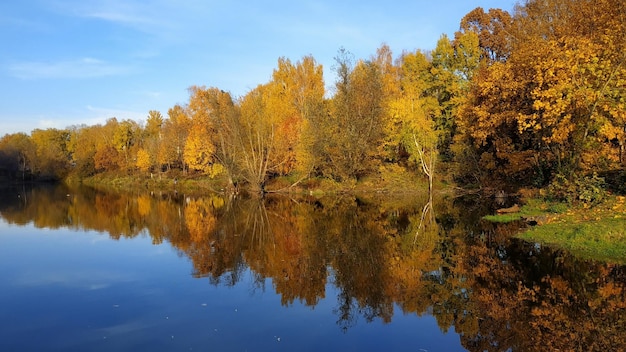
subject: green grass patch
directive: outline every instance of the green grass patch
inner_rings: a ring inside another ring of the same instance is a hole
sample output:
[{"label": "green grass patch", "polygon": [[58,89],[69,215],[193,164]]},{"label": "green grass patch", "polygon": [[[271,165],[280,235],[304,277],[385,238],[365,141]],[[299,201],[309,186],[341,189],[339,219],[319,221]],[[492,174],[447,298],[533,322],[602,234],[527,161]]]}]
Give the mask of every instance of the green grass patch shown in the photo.
[{"label": "green grass patch", "polygon": [[622,264],[626,264],[626,207],[624,197],[611,197],[606,201],[594,207],[582,207],[573,208],[552,217],[545,224],[527,229],[518,235],[519,238],[565,249],[584,258]]},{"label": "green grass patch", "polygon": [[489,215],[484,216],[483,219],[491,222],[500,223],[507,223],[524,219],[537,219],[546,217],[551,215],[565,212],[568,208],[568,204],[562,203],[545,201],[541,199],[533,199],[526,200],[526,204],[520,207],[520,211],[513,213],[509,213]]},{"label": "green grass patch", "polygon": [[522,219],[522,217],[521,213],[511,213],[507,214],[501,214],[489,215],[483,216],[483,219],[491,222],[498,223],[508,223],[520,220]]}]

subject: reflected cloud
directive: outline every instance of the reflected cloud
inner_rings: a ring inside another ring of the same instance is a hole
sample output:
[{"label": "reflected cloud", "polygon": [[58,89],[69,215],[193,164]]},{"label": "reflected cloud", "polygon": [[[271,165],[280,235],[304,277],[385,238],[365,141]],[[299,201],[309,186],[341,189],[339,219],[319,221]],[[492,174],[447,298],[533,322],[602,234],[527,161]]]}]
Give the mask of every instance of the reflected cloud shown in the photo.
[{"label": "reflected cloud", "polygon": [[97,271],[70,271],[66,272],[62,271],[42,271],[38,272],[32,272],[24,273],[14,281],[15,286],[34,287],[54,285],[62,285],[71,288],[90,290],[96,290],[105,289],[109,287],[114,283],[134,281],[131,277],[120,273]]}]

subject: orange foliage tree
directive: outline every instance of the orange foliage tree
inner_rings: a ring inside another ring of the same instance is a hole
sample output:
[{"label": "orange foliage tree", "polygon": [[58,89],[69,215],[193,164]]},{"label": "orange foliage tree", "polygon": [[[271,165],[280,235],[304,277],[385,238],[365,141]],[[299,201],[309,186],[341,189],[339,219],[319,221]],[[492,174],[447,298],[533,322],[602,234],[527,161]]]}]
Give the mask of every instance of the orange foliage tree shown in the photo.
[{"label": "orange foliage tree", "polygon": [[[506,17],[498,16],[497,26],[485,25],[482,19],[465,19],[463,23],[477,23],[481,25],[467,25],[465,29],[477,31],[488,37],[480,42],[490,50],[490,40],[499,39],[493,45],[499,49],[489,56],[497,59],[487,61],[474,81],[467,101],[461,113],[462,124],[468,143],[476,152],[479,167],[505,179],[526,183],[545,184],[557,173],[570,177],[587,170],[601,170],[614,167],[623,158],[625,117],[623,100],[626,65],[624,33],[626,6],[622,1],[607,0],[595,3],[579,0],[551,0],[547,1],[530,1],[517,8],[510,25],[504,27]],[[508,39],[508,46],[499,45],[502,32]]]}]

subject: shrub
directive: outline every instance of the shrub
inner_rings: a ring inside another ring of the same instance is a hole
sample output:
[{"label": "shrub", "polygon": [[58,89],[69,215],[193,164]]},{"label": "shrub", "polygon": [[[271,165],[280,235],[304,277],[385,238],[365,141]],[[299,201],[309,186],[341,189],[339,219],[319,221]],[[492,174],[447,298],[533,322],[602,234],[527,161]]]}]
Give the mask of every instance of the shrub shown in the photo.
[{"label": "shrub", "polygon": [[605,179],[595,173],[590,176],[574,176],[571,180],[560,174],[556,176],[552,183],[548,186],[547,191],[546,198],[552,201],[565,202],[571,205],[579,203],[590,205],[596,205],[605,199],[607,195]]}]

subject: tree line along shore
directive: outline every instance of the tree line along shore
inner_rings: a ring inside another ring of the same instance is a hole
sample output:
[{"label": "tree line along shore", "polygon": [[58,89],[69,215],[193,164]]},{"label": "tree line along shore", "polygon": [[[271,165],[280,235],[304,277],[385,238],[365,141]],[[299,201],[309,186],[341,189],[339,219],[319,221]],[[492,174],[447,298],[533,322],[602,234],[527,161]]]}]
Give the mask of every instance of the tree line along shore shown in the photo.
[{"label": "tree line along shore", "polygon": [[322,67],[311,54],[296,61],[280,57],[269,81],[236,98],[218,87],[190,86],[188,103],[174,105],[165,113],[149,110],[145,122],[113,117],[102,124],[43,129],[4,135],[0,140],[0,180],[100,180],[130,177],[151,180],[214,180],[215,188],[233,191],[266,192],[269,185],[326,187],[334,184],[353,185],[393,178],[392,174],[410,176],[431,188],[435,181],[464,187],[514,192],[522,188],[546,189],[553,199],[585,201],[602,192],[623,192],[626,154],[626,6],[621,0],[602,0],[591,3],[583,0],[531,0],[517,5],[513,11],[476,8],[464,16],[453,38],[442,35],[434,49],[394,52],[384,43],[368,58],[355,58],[347,49],[340,48],[335,59],[333,88],[327,91]]}]

